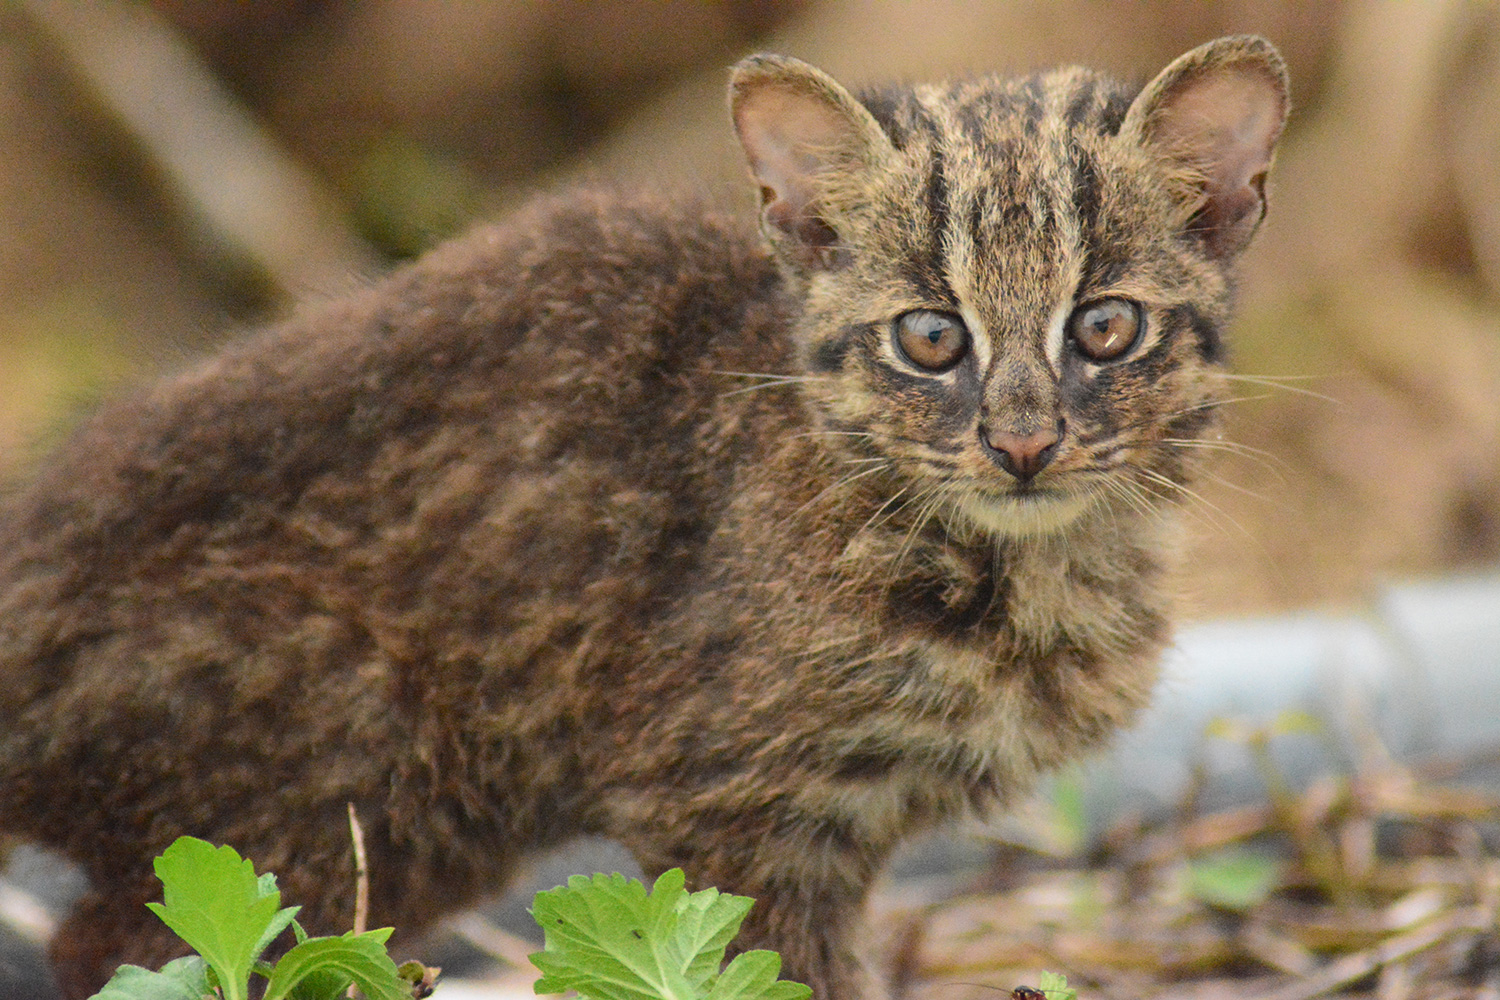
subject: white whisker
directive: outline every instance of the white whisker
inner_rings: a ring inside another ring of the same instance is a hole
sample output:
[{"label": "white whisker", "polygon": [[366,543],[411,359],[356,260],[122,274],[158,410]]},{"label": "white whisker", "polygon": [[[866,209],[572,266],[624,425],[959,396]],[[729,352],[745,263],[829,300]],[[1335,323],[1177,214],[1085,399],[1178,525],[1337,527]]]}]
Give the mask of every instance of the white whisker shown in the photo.
[{"label": "white whisker", "polygon": [[748,377],[755,377],[765,379],[763,382],[731,390],[721,395],[726,398],[765,389],[782,387],[799,384],[816,382],[825,380],[825,376],[781,376],[755,375],[748,373],[726,373],[719,374],[738,374]]},{"label": "white whisker", "polygon": [[1236,483],[1226,478],[1211,472],[1202,472],[1205,477],[1223,487],[1258,501],[1270,504],[1270,499],[1262,494]]},{"label": "white whisker", "polygon": [[946,494],[958,487],[948,480],[941,480],[929,488],[913,501],[921,504],[892,563],[887,585],[894,584],[896,575],[910,551],[917,536],[926,526],[947,498]]},{"label": "white whisker", "polygon": [[1271,452],[1233,441],[1175,438],[1162,438],[1159,442],[1180,449],[1198,449],[1223,452],[1254,462],[1270,472],[1283,482],[1291,468],[1287,462]]},{"label": "white whisker", "polygon": [[[1175,491],[1195,501],[1249,538],[1253,538],[1252,533],[1220,507],[1207,500],[1200,494],[1186,486],[1152,470],[1137,467],[1136,471],[1150,480]],[[1215,525],[1221,529],[1223,525]]]},{"label": "white whisker", "polygon": [[728,370],[711,370],[710,374],[744,378],[754,378],[777,381],[786,380],[793,380],[813,376],[804,376],[791,373],[748,372]]},{"label": "white whisker", "polygon": [[1341,400],[1303,387],[1285,384],[1285,380],[1298,379],[1312,379],[1317,376],[1260,376],[1241,374],[1226,374],[1221,376],[1227,380],[1265,386],[1317,399],[1338,406],[1343,405]]},{"label": "white whisker", "polygon": [[824,497],[837,490],[845,487],[867,476],[887,470],[890,466],[886,464],[882,464],[850,474],[837,480],[822,490],[795,510],[791,516],[796,517],[815,504]]}]

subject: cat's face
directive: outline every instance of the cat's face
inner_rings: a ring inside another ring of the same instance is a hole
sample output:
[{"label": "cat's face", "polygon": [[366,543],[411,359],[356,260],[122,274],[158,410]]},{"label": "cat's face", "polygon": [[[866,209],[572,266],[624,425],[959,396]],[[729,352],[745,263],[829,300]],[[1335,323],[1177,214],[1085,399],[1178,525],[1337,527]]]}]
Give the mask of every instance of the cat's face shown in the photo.
[{"label": "cat's face", "polygon": [[[1260,218],[1262,178],[1286,108],[1280,66],[1269,47],[1229,39],[1230,50],[1185,55],[1134,101],[1093,74],[1072,70],[1011,82],[988,80],[872,95],[859,105],[824,106],[826,117],[797,123],[810,137],[782,125],[796,109],[777,107],[777,127],[757,158],[755,109],[736,115],[765,193],[767,230],[790,273],[804,285],[807,306],[798,338],[810,403],[838,445],[884,469],[906,501],[926,505],[950,522],[993,534],[1022,535],[1056,530],[1098,502],[1137,509],[1176,499],[1194,443],[1210,431],[1223,386],[1219,332],[1228,312],[1228,266]],[[1170,115],[1179,105],[1195,125],[1218,113],[1184,141]],[[776,142],[795,153],[776,162]]]}]

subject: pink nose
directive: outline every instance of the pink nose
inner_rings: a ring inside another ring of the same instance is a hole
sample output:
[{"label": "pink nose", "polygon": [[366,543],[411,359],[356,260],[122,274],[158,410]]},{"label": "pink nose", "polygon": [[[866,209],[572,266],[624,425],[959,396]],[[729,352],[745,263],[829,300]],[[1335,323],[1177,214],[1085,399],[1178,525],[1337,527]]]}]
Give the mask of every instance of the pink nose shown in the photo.
[{"label": "pink nose", "polygon": [[990,453],[991,458],[1007,472],[1022,482],[1029,481],[1050,462],[1062,437],[1063,424],[1060,420],[1056,427],[1025,434],[990,430],[980,425],[980,440]]}]

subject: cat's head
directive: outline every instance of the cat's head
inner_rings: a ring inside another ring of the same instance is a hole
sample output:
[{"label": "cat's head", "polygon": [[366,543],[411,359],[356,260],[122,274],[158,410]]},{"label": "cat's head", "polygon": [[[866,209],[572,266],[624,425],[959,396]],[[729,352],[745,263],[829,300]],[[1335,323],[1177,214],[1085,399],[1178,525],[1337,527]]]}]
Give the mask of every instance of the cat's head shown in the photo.
[{"label": "cat's head", "polygon": [[1021,535],[1058,529],[1097,502],[1140,508],[1177,492],[1193,442],[1210,432],[1223,391],[1221,329],[1228,315],[1232,261],[1250,240],[1264,211],[1264,182],[1287,111],[1286,72],[1276,50],[1261,38],[1235,37],[1211,42],[1175,60],[1139,93],[1075,68],[1014,80],[990,78],[871,92],[857,98],[826,74],[796,59],[754,56],[735,67],[729,93],[734,123],[761,192],[763,229],[785,274],[806,301],[797,342],[808,402],[834,442],[878,461],[911,500],[927,499],[951,521],[994,534]]}]

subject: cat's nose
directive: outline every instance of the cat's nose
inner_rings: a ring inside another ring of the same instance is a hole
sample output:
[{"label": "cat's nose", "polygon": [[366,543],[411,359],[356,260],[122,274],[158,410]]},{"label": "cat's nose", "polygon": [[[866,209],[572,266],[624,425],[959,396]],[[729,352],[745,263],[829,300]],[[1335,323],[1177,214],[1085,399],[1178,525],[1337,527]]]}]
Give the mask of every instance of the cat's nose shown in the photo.
[{"label": "cat's nose", "polygon": [[1023,483],[1029,481],[1051,461],[1062,438],[1065,423],[1060,418],[1055,427],[1024,434],[992,430],[981,425],[979,429],[980,440],[994,461],[1008,473]]}]

